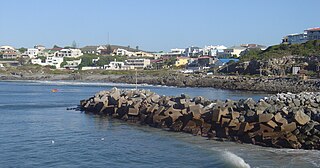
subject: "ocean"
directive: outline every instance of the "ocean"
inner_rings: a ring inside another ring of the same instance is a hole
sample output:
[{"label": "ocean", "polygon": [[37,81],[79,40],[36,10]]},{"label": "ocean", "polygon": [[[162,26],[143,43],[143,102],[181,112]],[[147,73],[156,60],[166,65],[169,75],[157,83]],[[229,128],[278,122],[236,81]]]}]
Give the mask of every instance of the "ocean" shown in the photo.
[{"label": "ocean", "polygon": [[[99,167],[130,167],[134,168],[149,167],[239,167],[320,167],[320,151],[308,150],[280,149],[261,147],[248,144],[240,144],[232,142],[220,142],[189,134],[172,132],[146,126],[141,126],[134,124],[130,124],[117,120],[111,120],[106,117],[101,117],[67,109],[78,106],[80,100],[89,98],[99,91],[115,87],[123,89],[134,89],[136,85],[105,83],[92,83],[57,81],[53,82],[45,81],[41,82],[31,81],[0,81],[0,167],[23,167]],[[138,85],[138,89],[148,89],[162,95],[168,95],[177,96],[183,93],[192,97],[201,96],[211,99],[231,99],[236,100],[251,97],[257,100],[269,95],[261,92],[233,91],[210,88],[183,88],[145,85]],[[58,89],[55,93],[51,92],[52,89]]]}]

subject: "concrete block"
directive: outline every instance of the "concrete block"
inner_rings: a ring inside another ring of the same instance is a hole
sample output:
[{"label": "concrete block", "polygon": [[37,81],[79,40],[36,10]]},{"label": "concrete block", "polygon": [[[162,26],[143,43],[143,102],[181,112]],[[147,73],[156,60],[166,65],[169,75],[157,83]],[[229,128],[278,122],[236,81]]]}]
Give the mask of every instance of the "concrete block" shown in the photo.
[{"label": "concrete block", "polygon": [[244,122],[240,123],[240,125],[239,131],[240,133],[244,133],[248,131],[249,131],[254,128],[254,126],[249,124],[248,122]]},{"label": "concrete block", "polygon": [[259,129],[260,127],[259,131],[260,133],[269,132],[274,132],[274,129],[268,126],[263,124],[259,124]]},{"label": "concrete block", "polygon": [[228,127],[236,127],[240,124],[238,119],[234,119],[230,120],[230,121],[228,125]]},{"label": "concrete block", "polygon": [[297,127],[295,122],[291,122],[291,123],[284,125],[281,126],[281,131],[290,132],[294,131]]},{"label": "concrete block", "polygon": [[234,119],[238,119],[240,117],[240,113],[236,111],[233,111],[231,114],[231,118]]},{"label": "concrete block", "polygon": [[191,105],[193,106],[189,106],[189,108],[188,108],[191,113],[193,114],[193,118],[197,119],[201,119],[201,115],[202,115],[204,111],[203,108],[202,108],[198,105]]},{"label": "concrete block", "polygon": [[270,121],[274,116],[273,114],[261,114],[257,115],[259,116],[259,122],[261,122],[261,123]]},{"label": "concrete block", "polygon": [[303,112],[304,111],[299,110],[297,111],[296,112],[294,116],[295,121],[300,125],[302,125],[302,126],[306,124],[306,123],[310,121],[310,117]]},{"label": "concrete block", "polygon": [[281,113],[277,113],[274,117],[275,122],[276,122],[280,123],[278,122],[284,118],[282,116]]},{"label": "concrete block", "polygon": [[228,126],[231,120],[230,118],[221,117],[221,124],[220,122],[221,126]]},{"label": "concrete block", "polygon": [[225,115],[229,114],[229,112],[227,108],[218,108],[220,109],[215,109],[213,110],[212,121],[218,123],[220,123],[221,116],[227,116]]},{"label": "concrete block", "polygon": [[129,108],[128,111],[128,115],[137,116],[139,115],[139,110],[136,108]]},{"label": "concrete block", "polygon": [[279,126],[276,124],[278,123],[276,123],[272,120],[269,121],[265,124],[267,125],[274,129]]}]

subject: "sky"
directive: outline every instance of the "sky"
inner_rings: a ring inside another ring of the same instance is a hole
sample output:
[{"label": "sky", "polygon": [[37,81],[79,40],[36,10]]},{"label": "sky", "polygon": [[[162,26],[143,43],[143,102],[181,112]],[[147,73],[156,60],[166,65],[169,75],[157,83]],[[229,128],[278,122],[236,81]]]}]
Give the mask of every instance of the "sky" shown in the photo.
[{"label": "sky", "polygon": [[283,36],[294,33],[299,33],[310,27],[320,27],[320,0],[2,0],[0,14],[0,45],[10,45],[17,48],[24,47],[32,47],[40,43],[48,48],[54,45],[69,46],[75,41],[79,47],[90,45],[113,44],[133,47],[137,46],[141,49],[149,51],[168,51],[172,48],[185,48],[189,46],[221,45],[230,46],[249,43],[255,43],[269,46],[279,44]]}]

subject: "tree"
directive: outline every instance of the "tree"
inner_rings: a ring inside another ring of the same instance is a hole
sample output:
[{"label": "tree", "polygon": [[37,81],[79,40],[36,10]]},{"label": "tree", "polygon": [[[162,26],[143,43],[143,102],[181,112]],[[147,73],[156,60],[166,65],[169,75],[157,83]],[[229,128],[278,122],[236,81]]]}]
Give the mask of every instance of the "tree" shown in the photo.
[{"label": "tree", "polygon": [[75,40],[72,42],[72,43],[71,47],[75,49],[76,47],[77,49],[77,44]]},{"label": "tree", "polygon": [[27,49],[26,48],[22,47],[17,50],[21,53],[23,53],[27,51]]},{"label": "tree", "polygon": [[59,45],[54,45],[53,48],[63,48],[58,46]]},{"label": "tree", "polygon": [[111,45],[107,45],[107,47],[106,51],[107,49],[106,53],[110,55],[112,52],[112,50]]}]

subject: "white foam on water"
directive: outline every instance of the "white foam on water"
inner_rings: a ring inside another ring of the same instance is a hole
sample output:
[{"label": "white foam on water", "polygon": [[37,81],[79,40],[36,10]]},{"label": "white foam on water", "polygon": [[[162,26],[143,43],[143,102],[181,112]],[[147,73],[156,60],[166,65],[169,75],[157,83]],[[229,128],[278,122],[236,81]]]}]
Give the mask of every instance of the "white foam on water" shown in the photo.
[{"label": "white foam on water", "polygon": [[227,151],[224,151],[221,157],[225,164],[225,167],[243,168],[250,168],[250,165],[244,161],[244,159],[231,152]]}]

